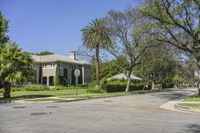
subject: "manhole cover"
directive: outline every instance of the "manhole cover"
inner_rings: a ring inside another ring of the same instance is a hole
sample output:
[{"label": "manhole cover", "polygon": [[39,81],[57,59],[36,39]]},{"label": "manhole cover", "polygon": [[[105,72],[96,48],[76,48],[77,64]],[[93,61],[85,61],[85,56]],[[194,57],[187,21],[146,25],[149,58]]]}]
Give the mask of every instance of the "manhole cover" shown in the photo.
[{"label": "manhole cover", "polygon": [[12,108],[18,109],[25,108],[26,108],[26,106],[16,106]]},{"label": "manhole cover", "polygon": [[51,114],[51,112],[32,112],[34,113],[30,113],[30,115],[37,115],[35,116],[40,115],[44,115]]},{"label": "manhole cover", "polygon": [[104,100],[104,102],[113,102],[110,100]]},{"label": "manhole cover", "polygon": [[58,106],[46,106],[46,108],[58,108]]}]

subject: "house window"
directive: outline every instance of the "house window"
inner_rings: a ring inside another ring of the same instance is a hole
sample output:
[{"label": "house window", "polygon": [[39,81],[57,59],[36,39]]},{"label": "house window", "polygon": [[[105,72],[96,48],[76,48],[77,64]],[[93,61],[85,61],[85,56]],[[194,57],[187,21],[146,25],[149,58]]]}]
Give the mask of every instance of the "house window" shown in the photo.
[{"label": "house window", "polygon": [[70,65],[70,69],[73,70],[75,69],[75,66],[74,65]]},{"label": "house window", "polygon": [[46,68],[46,64],[43,64],[43,68]]},{"label": "house window", "polygon": [[55,68],[55,63],[51,63],[51,68]]},{"label": "house window", "polygon": [[60,64],[60,68],[63,68],[63,64],[61,62]]}]

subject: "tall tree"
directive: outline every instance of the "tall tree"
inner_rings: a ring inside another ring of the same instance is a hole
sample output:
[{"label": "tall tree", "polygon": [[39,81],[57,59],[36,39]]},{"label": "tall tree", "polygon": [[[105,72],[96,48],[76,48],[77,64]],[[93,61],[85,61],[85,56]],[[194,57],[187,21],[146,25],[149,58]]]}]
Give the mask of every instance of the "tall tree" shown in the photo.
[{"label": "tall tree", "polygon": [[129,63],[128,70],[127,74],[126,75],[128,80],[126,88],[126,90],[124,91],[128,92],[129,90],[129,85],[131,81],[130,77],[132,73],[134,67],[140,64],[141,62],[141,58],[144,54],[147,49],[153,46],[154,45],[150,45],[153,44],[152,39],[147,36],[148,31],[149,27],[145,25],[145,21],[137,9],[130,9],[132,8],[125,10],[124,12],[116,11],[109,11],[106,18],[108,24],[111,29],[112,33],[111,33],[114,45],[114,46],[109,48],[108,50],[118,61],[119,57],[126,57]]},{"label": "tall tree", "polygon": [[6,32],[8,31],[8,20],[6,20],[3,16],[1,12],[0,13],[0,47],[2,47],[8,40],[9,39],[7,35],[6,36]]},{"label": "tall tree", "polygon": [[105,49],[106,48],[113,43],[112,42],[112,41],[109,34],[110,34],[110,29],[106,27],[105,22],[105,21],[100,19],[96,19],[90,23],[89,26],[84,27],[81,31],[82,31],[82,35],[83,45],[88,48],[91,49],[95,49],[96,54],[95,58],[96,62],[96,87],[98,87],[100,86],[99,71],[99,53],[101,48]]},{"label": "tall tree", "polygon": [[155,86],[155,82],[159,83],[161,84],[161,88],[162,90],[162,85],[166,79],[171,79],[175,76],[177,68],[179,63],[178,62],[175,58],[174,54],[170,53],[166,46],[164,45],[160,45],[158,46],[153,48],[145,52],[146,54],[142,57],[141,62],[141,64],[137,67],[138,71],[138,74],[147,82],[151,81],[151,85],[152,89],[153,90]]},{"label": "tall tree", "polygon": [[55,53],[48,51],[47,51],[42,51],[36,54],[37,55],[51,55]]},{"label": "tall tree", "polygon": [[5,47],[1,48],[0,51],[0,82],[1,80],[4,84],[4,92],[3,94],[4,98],[10,98],[10,91],[11,83],[25,83],[31,81],[33,73],[32,66],[32,59],[29,54],[25,53],[27,52],[22,52],[22,50],[17,47],[19,46],[12,44],[6,44]]},{"label": "tall tree", "polygon": [[[146,16],[151,19],[153,24],[152,34],[153,36],[154,34],[158,41],[167,43],[176,47],[179,49],[184,51],[192,56],[196,59],[199,70],[200,68],[200,1],[198,0],[150,0],[146,2],[144,6],[141,10],[141,11],[145,17]],[[200,80],[199,82],[199,96],[200,94]]]}]

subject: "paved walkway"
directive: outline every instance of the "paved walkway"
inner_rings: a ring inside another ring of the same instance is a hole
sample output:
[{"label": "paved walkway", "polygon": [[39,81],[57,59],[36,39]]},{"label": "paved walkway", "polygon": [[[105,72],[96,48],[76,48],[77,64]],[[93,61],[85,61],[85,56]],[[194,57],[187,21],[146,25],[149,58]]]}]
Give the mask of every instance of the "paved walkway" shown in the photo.
[{"label": "paved walkway", "polygon": [[176,100],[186,97],[192,93],[193,93],[197,90],[191,89],[186,89],[188,90],[183,90],[164,92],[152,94],[134,95],[118,97],[106,98],[82,101],[66,103],[16,103],[6,104],[0,105],[0,133],[69,133],[136,133],[200,133],[200,115],[193,113],[184,113],[175,111],[171,111],[164,109],[160,108],[160,105],[167,102],[167,101]]}]

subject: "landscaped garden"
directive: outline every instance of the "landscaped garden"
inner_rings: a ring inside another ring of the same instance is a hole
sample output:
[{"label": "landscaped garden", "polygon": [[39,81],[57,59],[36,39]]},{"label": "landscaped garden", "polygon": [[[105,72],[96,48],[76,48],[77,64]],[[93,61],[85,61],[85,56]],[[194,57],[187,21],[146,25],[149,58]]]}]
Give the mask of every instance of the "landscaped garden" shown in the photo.
[{"label": "landscaped garden", "polygon": [[[34,86],[24,87],[12,87],[11,90],[11,98],[6,100],[24,101],[28,102],[63,102],[72,101],[89,99],[116,96],[128,95],[135,94],[139,94],[148,93],[152,91],[146,90],[142,90],[142,86],[140,84],[141,88],[137,88],[127,93],[122,90],[121,88],[121,92],[118,88],[115,92],[112,88],[110,89],[105,89],[107,88],[101,89],[94,89],[94,87],[88,86],[77,87],[73,86],[68,87],[60,86],[47,88],[39,85],[32,85]],[[4,90],[0,89],[0,99],[3,100],[2,94]],[[110,91],[111,91],[112,89],[112,93],[107,92]],[[130,86],[133,87],[133,85]],[[137,86],[139,85],[134,85]]]}]

